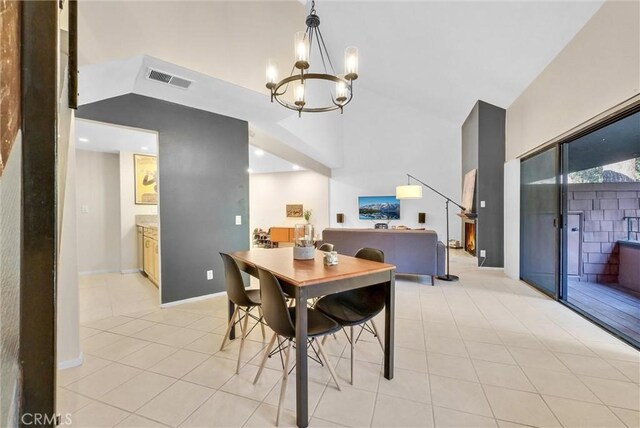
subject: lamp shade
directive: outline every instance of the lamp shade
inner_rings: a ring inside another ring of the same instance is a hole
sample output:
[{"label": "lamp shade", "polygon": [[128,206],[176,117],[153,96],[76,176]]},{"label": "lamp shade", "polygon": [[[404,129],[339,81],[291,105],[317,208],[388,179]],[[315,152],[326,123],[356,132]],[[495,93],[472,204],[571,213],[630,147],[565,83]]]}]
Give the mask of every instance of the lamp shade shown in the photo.
[{"label": "lamp shade", "polygon": [[422,199],[422,186],[418,185],[402,185],[400,186],[396,186],[396,199]]}]

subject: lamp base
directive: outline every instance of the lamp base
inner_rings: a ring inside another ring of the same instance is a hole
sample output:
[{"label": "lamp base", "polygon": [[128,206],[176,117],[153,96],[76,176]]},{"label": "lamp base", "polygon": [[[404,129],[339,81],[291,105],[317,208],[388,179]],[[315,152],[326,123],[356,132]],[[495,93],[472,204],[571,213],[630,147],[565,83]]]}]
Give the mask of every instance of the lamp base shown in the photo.
[{"label": "lamp base", "polygon": [[459,277],[455,275],[452,275],[448,274],[446,275],[438,276],[436,277],[440,280],[452,282],[455,282],[459,280]]}]

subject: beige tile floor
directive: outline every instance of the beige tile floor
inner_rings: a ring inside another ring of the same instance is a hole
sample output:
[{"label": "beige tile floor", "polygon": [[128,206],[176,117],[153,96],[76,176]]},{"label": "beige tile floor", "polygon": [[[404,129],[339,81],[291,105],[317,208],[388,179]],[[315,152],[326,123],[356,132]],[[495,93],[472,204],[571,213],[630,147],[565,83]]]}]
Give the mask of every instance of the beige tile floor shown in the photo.
[{"label": "beige tile floor", "polygon": [[[327,349],[344,388],[340,393],[331,383],[327,370],[310,361],[309,406],[312,426],[485,427],[549,426],[580,427],[640,427],[640,354],[563,306],[551,300],[522,283],[508,279],[498,270],[478,270],[471,259],[459,254],[452,258],[452,271],[461,276],[458,283],[438,282],[435,287],[407,278],[397,280],[396,373],[392,382],[382,376],[382,353],[374,337],[364,335],[356,349],[356,385],[348,386],[349,354],[343,334],[328,340]],[[274,426],[279,388],[279,358],[271,358],[258,385],[251,385],[265,344],[258,329],[254,330],[246,347],[240,375],[234,374],[238,342],[218,351],[225,325],[226,300],[222,297],[161,310],[157,308],[157,291],[140,275],[104,275],[84,279],[80,297],[90,312],[83,312],[82,341],[86,361],[82,366],[58,372],[58,411],[72,414],[74,427],[229,426]],[[290,377],[283,425],[294,425],[295,383]]]}]

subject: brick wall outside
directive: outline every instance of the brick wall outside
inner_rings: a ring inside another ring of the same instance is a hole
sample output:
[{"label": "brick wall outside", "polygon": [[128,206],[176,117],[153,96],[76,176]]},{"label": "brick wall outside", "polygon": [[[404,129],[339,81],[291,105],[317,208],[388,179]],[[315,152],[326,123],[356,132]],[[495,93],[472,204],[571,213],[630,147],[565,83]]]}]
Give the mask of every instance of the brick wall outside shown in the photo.
[{"label": "brick wall outside", "polygon": [[630,216],[640,217],[640,183],[605,183],[583,184],[568,184],[569,212],[583,212],[582,267],[580,280],[585,281],[603,283],[617,282],[619,263],[618,248],[617,241],[627,239],[627,222],[623,217]]}]

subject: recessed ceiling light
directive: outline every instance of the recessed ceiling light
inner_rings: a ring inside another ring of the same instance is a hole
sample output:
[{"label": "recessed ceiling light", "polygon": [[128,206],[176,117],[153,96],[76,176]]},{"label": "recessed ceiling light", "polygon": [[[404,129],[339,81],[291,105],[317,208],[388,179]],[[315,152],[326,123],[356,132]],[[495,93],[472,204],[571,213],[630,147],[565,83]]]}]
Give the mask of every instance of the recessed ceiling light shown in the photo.
[{"label": "recessed ceiling light", "polygon": [[247,171],[249,174],[253,173],[253,170],[250,168],[248,168]]},{"label": "recessed ceiling light", "polygon": [[292,169],[296,171],[300,170],[300,166],[294,164],[292,167]]},{"label": "recessed ceiling light", "polygon": [[82,138],[77,139],[81,142],[89,142],[89,139],[88,138],[80,137]]},{"label": "recessed ceiling light", "polygon": [[256,149],[254,153],[255,153],[255,155],[259,156],[263,156],[265,152],[261,149]]},{"label": "recessed ceiling light", "polygon": [[149,149],[149,147],[147,146],[143,146],[142,145],[141,150],[146,151],[150,150]]}]

